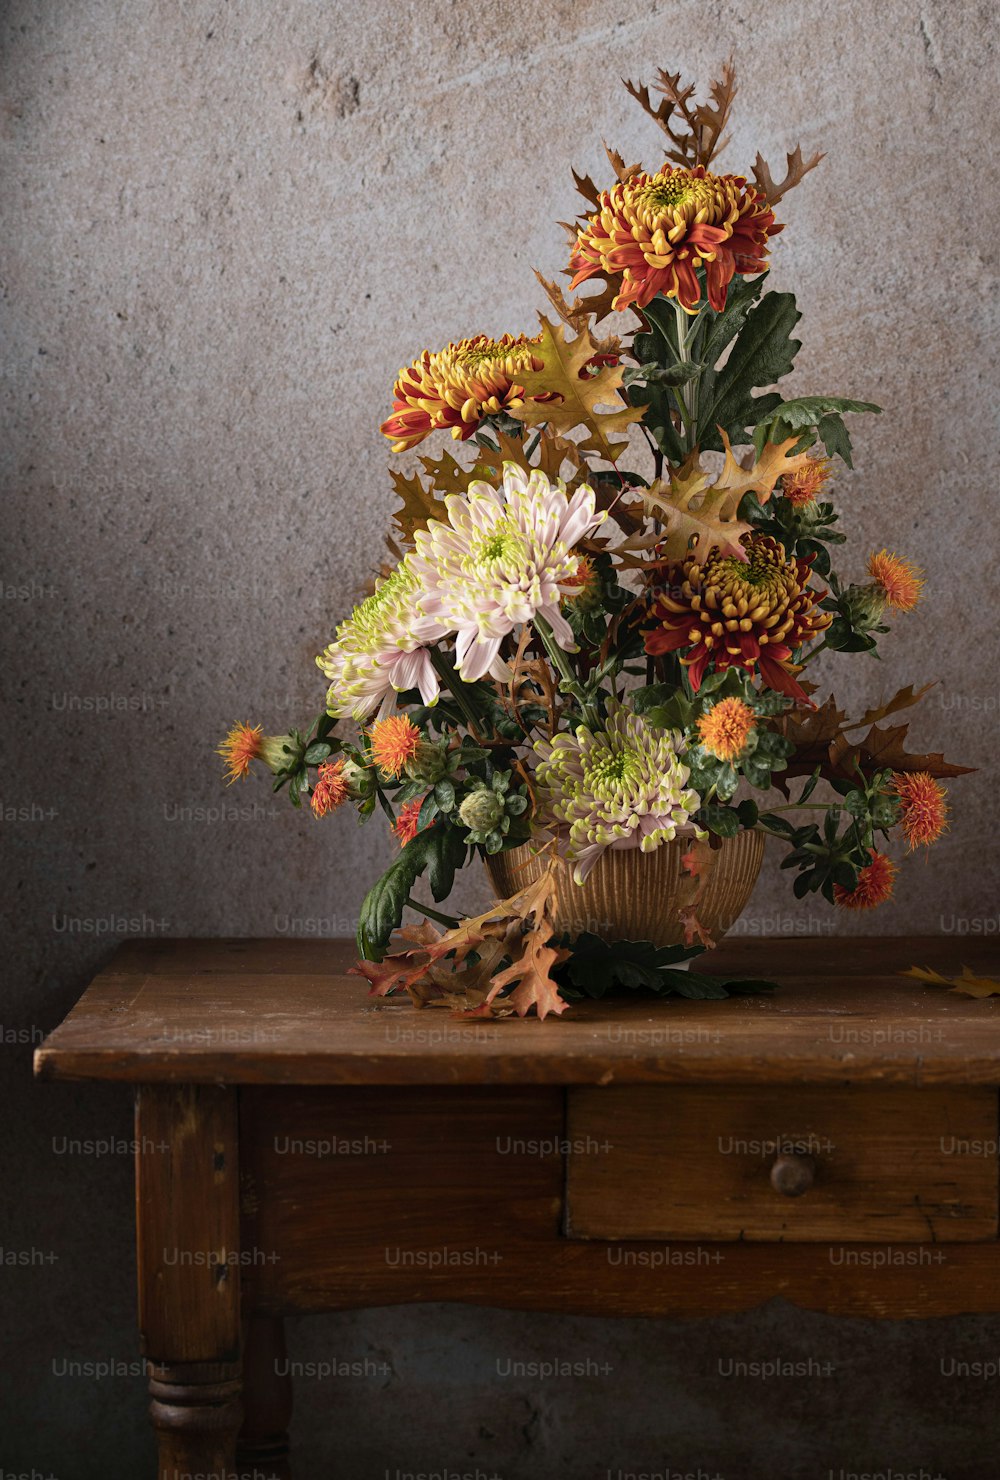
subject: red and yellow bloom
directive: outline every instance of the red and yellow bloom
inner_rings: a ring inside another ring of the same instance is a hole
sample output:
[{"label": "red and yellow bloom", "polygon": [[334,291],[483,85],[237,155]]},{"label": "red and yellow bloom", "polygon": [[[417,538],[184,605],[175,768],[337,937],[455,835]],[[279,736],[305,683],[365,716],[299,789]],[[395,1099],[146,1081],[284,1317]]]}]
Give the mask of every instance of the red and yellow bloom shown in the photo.
[{"label": "red and yellow bloom", "polygon": [[323,817],[343,804],[349,793],[349,785],[344,773],[345,762],[342,756],[335,760],[322,763],[318,768],[318,775],[309,802],[316,818]]},{"label": "red and yellow bloom", "polygon": [[900,824],[911,851],[920,845],[928,846],[939,838],[946,829],[948,812],[946,789],[926,772],[893,773],[893,786],[901,806]]},{"label": "red and yellow bloom", "polygon": [[402,805],[398,818],[393,825],[392,830],[398,839],[401,847],[405,847],[417,834],[419,815],[425,798],[414,798]]},{"label": "red and yellow bloom", "polygon": [[784,475],[781,480],[781,492],[791,505],[800,507],[813,503],[826,488],[830,480],[830,458],[809,456],[801,465],[792,472]]},{"label": "red and yellow bloom", "polygon": [[834,885],[834,897],[837,905],[847,908],[874,908],[888,900],[893,893],[893,883],[898,870],[896,865],[885,855],[873,850],[870,863],[860,869],[857,886],[851,891],[840,885]]},{"label": "red and yellow bloom", "polygon": [[725,308],[728,286],[735,274],[759,273],[767,264],[767,241],[781,230],[764,195],[741,176],[711,174],[700,165],[691,170],[665,165],[657,175],[639,173],[600,195],[600,208],[580,230],[569,265],[575,270],[573,289],[593,275],[622,276],[622,286],[614,301],[615,309],[644,308],[659,293],[676,300],[689,312],[697,308],[703,293],[697,270],[704,266],[708,300],[716,312]]},{"label": "red and yellow bloom", "polygon": [[704,566],[691,557],[673,569],[673,584],[655,600],[650,614],[654,624],[645,636],[646,652],[655,655],[677,651],[687,670],[693,691],[698,692],[706,670],[740,667],[751,673],[758,671],[766,686],[807,704],[807,696],[795,679],[794,651],[829,626],[833,615],[818,609],[826,591],[809,588],[810,558],[786,558],[785,547],[771,537],[757,534],[745,538],[746,561],[713,548]]},{"label": "red and yellow bloom", "polygon": [[373,725],[369,735],[369,743],[372,762],[378,765],[385,779],[397,779],[402,775],[405,765],[416,753],[422,739],[421,732],[405,714],[397,714],[378,721]]},{"label": "red and yellow bloom", "polygon": [[515,411],[524,401],[523,387],[518,384],[518,373],[528,369],[542,369],[542,361],[532,353],[540,339],[506,334],[497,341],[483,334],[450,345],[440,352],[425,351],[412,365],[401,370],[394,386],[393,414],[380,426],[383,434],[392,439],[393,452],[409,450],[436,429],[448,428],[455,439],[466,440],[473,435],[486,416]]},{"label": "red and yellow bloom", "polygon": [[885,549],[869,555],[868,572],[881,590],[887,606],[907,613],[917,605],[925,582],[922,571],[911,562]]}]

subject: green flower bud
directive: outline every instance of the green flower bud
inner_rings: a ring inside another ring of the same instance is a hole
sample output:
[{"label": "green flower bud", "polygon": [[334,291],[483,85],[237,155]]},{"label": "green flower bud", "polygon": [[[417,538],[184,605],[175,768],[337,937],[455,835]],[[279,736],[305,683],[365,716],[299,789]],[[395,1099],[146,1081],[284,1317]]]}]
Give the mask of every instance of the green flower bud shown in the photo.
[{"label": "green flower bud", "polygon": [[405,764],[405,773],[409,779],[433,786],[446,774],[446,748],[443,744],[427,741],[420,741],[417,746],[415,753]]},{"label": "green flower bud", "polygon": [[260,743],[260,757],[274,774],[283,769],[295,758],[297,748],[289,734],[277,736],[264,736]]},{"label": "green flower bud", "polygon": [[490,832],[497,826],[504,814],[503,800],[491,790],[484,788],[471,792],[462,802],[459,809],[459,817],[462,823],[473,832],[485,834]]},{"label": "green flower bud", "polygon": [[360,765],[348,757],[345,762],[342,774],[348,785],[348,793],[351,798],[356,800],[366,798],[372,795],[375,790],[375,778],[372,769]]},{"label": "green flower bud", "polygon": [[880,625],[886,609],[886,599],[883,587],[876,582],[866,586],[850,585],[840,599],[840,610],[856,631],[866,632]]}]

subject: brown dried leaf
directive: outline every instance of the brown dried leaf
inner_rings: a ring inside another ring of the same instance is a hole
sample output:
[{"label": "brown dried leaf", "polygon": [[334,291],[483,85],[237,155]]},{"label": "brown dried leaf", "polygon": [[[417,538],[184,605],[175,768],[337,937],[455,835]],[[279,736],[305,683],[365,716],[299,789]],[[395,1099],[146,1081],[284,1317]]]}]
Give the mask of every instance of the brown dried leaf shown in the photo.
[{"label": "brown dried leaf", "polygon": [[764,194],[768,202],[772,207],[790,190],[802,181],[806,174],[817,166],[825,156],[822,152],[816,153],[808,161],[803,162],[801,146],[797,145],[794,151],[786,153],[786,175],[780,183],[775,182],[766,163],[758,151],[753,169],[753,176],[758,189]]},{"label": "brown dried leaf", "polygon": [[425,486],[416,472],[405,474],[397,470],[390,470],[396,492],[402,501],[402,506],[394,512],[393,519],[404,544],[412,544],[414,531],[425,528],[430,518],[442,519],[446,516],[445,504],[437,495],[434,486]]},{"label": "brown dried leaf", "polygon": [[631,165],[626,165],[623,156],[617,151],[610,148],[606,142],[602,141],[608,158],[619,182],[624,183],[631,179],[636,174],[641,172],[641,165],[637,164]]},{"label": "brown dried leaf", "polygon": [[931,969],[914,966],[899,972],[900,975],[923,981],[929,984],[946,986],[953,993],[979,999],[983,999],[1000,994],[1000,981],[990,978],[976,976],[968,966],[964,966],[961,978],[949,978]]},{"label": "brown dried leaf", "polygon": [[573,168],[572,173],[574,182],[578,192],[593,210],[599,210],[601,205],[600,197],[601,193],[591,177],[587,175],[581,175]]},{"label": "brown dried leaf", "polygon": [[544,402],[528,398],[517,412],[519,420],[533,427],[544,423],[557,432],[568,432],[583,425],[588,435],[578,444],[582,454],[590,452],[614,464],[628,444],[620,435],[643,417],[641,409],[621,404],[619,393],[624,373],[620,365],[605,365],[593,371],[590,362],[603,351],[588,329],[584,328],[574,340],[567,340],[564,325],[551,323],[541,315],[542,332],[539,346],[533,353],[542,363],[542,369],[522,371],[520,379],[527,397],[535,398],[555,393],[560,399]]},{"label": "brown dried leaf", "polygon": [[710,475],[702,471],[694,454],[677,472],[672,472],[668,480],[659,479],[641,492],[641,497],[648,514],[660,521],[663,527],[659,543],[664,562],[679,563],[691,554],[703,562],[713,546],[741,558],[745,555],[739,540],[752,531],[752,526],[738,517],[740,494],[712,485]]},{"label": "brown dried leaf", "polygon": [[[620,289],[620,283],[606,283],[599,293],[580,294],[569,300],[559,284],[545,277],[536,269],[535,274],[558,315],[578,334],[607,317],[613,311],[613,301]],[[608,341],[596,341],[600,347]],[[574,242],[576,236],[574,227]]]},{"label": "brown dried leaf", "polygon": [[724,444],[725,460],[723,470],[712,487],[717,490],[726,490],[739,500],[747,491],[757,492],[759,503],[767,503],[779,478],[809,463],[808,451],[792,456],[791,450],[799,439],[797,435],[779,443],[766,443],[759,458],[755,460],[752,451],[747,456],[746,466],[739,462],[734,455],[726,432],[720,426],[719,431]]},{"label": "brown dried leaf", "polygon": [[707,839],[692,839],[682,858],[683,871],[679,893],[679,918],[684,930],[685,945],[690,946],[696,943],[712,949],[714,942],[708,931],[698,920],[697,907],[708,885],[718,854]]},{"label": "brown dried leaf", "polygon": [[892,699],[874,708],[869,709],[859,720],[843,727],[849,730],[872,724],[892,714],[918,703],[929,690],[936,686],[936,681],[932,681],[915,691],[911,684],[897,691]]},{"label": "brown dried leaf", "polygon": [[903,743],[908,731],[908,725],[880,729],[874,724],[860,741],[852,743],[844,734],[838,735],[830,746],[830,761],[836,775],[856,775],[856,762],[865,774],[888,768],[898,772],[926,772],[933,777],[950,777],[968,773],[975,769],[946,762],[942,753],[912,754],[906,751]]}]

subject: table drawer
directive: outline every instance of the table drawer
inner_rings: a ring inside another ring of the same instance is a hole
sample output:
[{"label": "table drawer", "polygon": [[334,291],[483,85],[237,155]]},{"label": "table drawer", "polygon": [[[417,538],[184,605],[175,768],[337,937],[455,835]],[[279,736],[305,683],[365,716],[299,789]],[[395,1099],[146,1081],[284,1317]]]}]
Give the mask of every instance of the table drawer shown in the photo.
[{"label": "table drawer", "polygon": [[570,1238],[786,1241],[946,1242],[991,1240],[997,1236],[997,1095],[994,1089],[795,1088],[768,1090],[661,1086],[577,1087],[568,1090],[566,1232]]}]

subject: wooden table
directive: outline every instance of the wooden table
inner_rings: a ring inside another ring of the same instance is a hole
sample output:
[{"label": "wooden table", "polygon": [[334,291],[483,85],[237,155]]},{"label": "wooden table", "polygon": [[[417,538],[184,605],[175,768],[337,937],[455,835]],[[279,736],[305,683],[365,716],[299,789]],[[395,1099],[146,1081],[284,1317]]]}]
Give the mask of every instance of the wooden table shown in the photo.
[{"label": "wooden table", "polygon": [[41,1078],[119,1080],[135,1086],[139,1318],[163,1476],[231,1473],[236,1460],[253,1474],[287,1478],[291,1393],[283,1359],[283,1314],[434,1300],[593,1314],[689,1315],[748,1309],[777,1294],[818,1311],[895,1317],[1000,1311],[997,1247],[1000,1007],[897,976],[910,963],[997,974],[1000,960],[983,939],[727,941],[713,960],[718,968],[777,980],[775,996],[707,1002],[634,998],[575,1006],[562,1020],[479,1022],[368,997],[344,941],[139,941],[125,944],[35,1056]]}]

